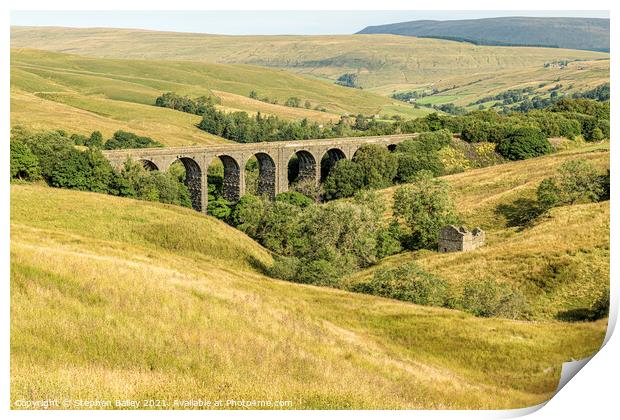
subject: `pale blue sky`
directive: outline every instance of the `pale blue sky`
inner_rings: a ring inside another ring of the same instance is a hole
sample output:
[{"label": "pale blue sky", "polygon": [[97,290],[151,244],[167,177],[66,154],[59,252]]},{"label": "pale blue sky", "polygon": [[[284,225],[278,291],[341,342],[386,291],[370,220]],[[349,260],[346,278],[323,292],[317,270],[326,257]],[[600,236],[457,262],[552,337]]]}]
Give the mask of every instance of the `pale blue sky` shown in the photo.
[{"label": "pale blue sky", "polygon": [[609,18],[609,11],[253,11],[150,11],[12,11],[11,16],[11,25],[24,26],[104,27],[149,29],[156,30],[238,35],[243,34],[349,34],[357,32],[367,26],[423,19],[444,20],[507,16],[525,16],[590,17]]}]

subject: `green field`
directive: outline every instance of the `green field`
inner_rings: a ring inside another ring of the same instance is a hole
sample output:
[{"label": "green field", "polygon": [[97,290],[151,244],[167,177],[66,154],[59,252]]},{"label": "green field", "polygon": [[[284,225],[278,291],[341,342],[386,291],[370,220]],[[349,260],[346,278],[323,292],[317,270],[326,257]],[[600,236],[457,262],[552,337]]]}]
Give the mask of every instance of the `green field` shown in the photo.
[{"label": "green field", "polygon": [[[585,357],[599,348],[606,330],[606,319],[595,322],[559,322],[552,316],[575,305],[586,305],[609,279],[609,202],[556,208],[547,219],[525,230],[508,227],[501,217],[482,223],[484,217],[501,203],[512,204],[516,198],[530,194],[536,183],[566,159],[583,156],[602,168],[609,163],[608,144],[574,149],[547,157],[470,171],[447,177],[463,218],[469,224],[482,224],[488,231],[488,245],[470,253],[444,255],[429,251],[388,257],[381,265],[398,263],[414,259],[430,272],[457,283],[485,273],[524,286],[535,280],[528,273],[534,268],[557,263],[568,272],[579,270],[579,276],[559,276],[551,291],[535,303],[537,322],[477,318],[459,311],[419,306],[377,297],[274,280],[262,274],[273,258],[266,250],[235,229],[189,209],[34,185],[12,185],[11,193],[11,400],[52,398],[113,399],[174,398],[292,400],[294,408],[517,408],[547,401],[557,385],[562,362]],[[545,280],[544,271],[533,270],[535,276]],[[365,271],[350,280],[361,280],[369,272]]]},{"label": "green field", "polygon": [[[35,48],[99,57],[168,60],[196,60],[214,63],[239,63],[287,69],[288,71],[334,81],[343,73],[356,73],[361,87],[386,96],[396,91],[426,87],[466,89],[469,84],[483,92],[492,83],[503,91],[534,80],[551,82],[565,77],[560,69],[545,69],[543,64],[565,59],[570,62],[600,60],[604,71],[609,72],[609,53],[551,48],[478,46],[461,42],[391,35],[262,36],[229,36],[122,29],[88,29],[13,27],[11,31],[11,46]],[[580,76],[589,86],[597,84],[597,71],[580,70]]]}]

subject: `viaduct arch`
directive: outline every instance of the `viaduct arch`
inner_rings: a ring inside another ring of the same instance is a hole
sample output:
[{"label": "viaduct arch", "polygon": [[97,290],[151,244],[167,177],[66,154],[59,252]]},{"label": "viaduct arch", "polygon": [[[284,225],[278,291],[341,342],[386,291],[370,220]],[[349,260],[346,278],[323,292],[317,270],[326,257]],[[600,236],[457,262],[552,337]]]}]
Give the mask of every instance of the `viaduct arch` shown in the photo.
[{"label": "viaduct arch", "polygon": [[186,184],[191,195],[193,209],[206,214],[208,201],[207,188],[207,168],[214,159],[219,158],[224,166],[223,195],[227,200],[236,201],[245,194],[245,164],[254,156],[258,161],[259,171],[258,194],[266,194],[272,199],[279,193],[287,191],[289,186],[288,163],[295,154],[299,164],[297,179],[312,180],[318,184],[339,159],[351,159],[360,146],[367,144],[380,144],[391,150],[402,141],[416,137],[416,134],[338,138],[296,141],[289,141],[203,146],[112,150],[102,152],[114,167],[120,168],[129,159],[139,161],[149,170],[167,171],[172,163],[178,160],[184,165],[186,172]]}]

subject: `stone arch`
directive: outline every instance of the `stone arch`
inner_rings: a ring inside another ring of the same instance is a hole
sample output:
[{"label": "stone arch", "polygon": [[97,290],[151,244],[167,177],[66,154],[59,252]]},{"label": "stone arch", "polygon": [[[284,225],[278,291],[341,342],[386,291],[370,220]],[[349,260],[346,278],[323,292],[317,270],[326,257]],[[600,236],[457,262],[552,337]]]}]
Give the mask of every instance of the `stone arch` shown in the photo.
[{"label": "stone arch", "polygon": [[321,173],[320,177],[321,181],[325,179],[337,161],[342,159],[346,159],[346,154],[341,149],[337,148],[331,148],[324,153],[322,157],[320,162],[321,168]]},{"label": "stone arch", "polygon": [[[312,153],[306,150],[299,150],[290,156],[287,163],[288,175],[288,183],[290,184],[297,181],[308,180],[312,180],[316,179],[317,161]],[[292,168],[293,157],[296,157],[296,161]]]},{"label": "stone arch", "polygon": [[138,161],[144,168],[145,169],[151,171],[158,171],[159,169],[157,165],[152,161],[148,159],[138,159]]},{"label": "stone arch", "polygon": [[193,209],[199,211],[203,211],[202,194],[202,169],[196,160],[192,158],[184,156],[179,156],[174,162],[179,161],[182,163],[185,169],[185,184],[189,190]]},{"label": "stone arch", "polygon": [[276,165],[274,160],[268,153],[258,152],[253,155],[257,160],[259,172],[258,175],[257,195],[261,196],[266,194],[269,198],[274,199],[276,194]]},{"label": "stone arch", "polygon": [[234,202],[238,201],[241,195],[241,171],[238,162],[232,157],[228,155],[218,155],[217,157],[220,159],[224,167],[224,177],[222,185],[222,194],[226,200]]}]

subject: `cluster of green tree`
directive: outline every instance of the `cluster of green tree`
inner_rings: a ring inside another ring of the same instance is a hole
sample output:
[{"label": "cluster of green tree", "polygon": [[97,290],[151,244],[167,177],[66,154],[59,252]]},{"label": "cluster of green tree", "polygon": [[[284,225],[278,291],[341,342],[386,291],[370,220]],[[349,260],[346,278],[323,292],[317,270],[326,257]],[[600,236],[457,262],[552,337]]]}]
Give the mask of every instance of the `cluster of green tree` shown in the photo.
[{"label": "cluster of green tree", "polygon": [[[85,146],[92,149],[100,149],[109,150],[120,149],[139,148],[162,147],[164,145],[146,136],[139,136],[133,133],[119,130],[114,133],[112,137],[104,142],[102,133],[98,131],[92,132],[90,136],[75,133],[68,136],[64,130],[57,130],[56,133],[63,137],[67,137],[77,146]],[[18,132],[21,129],[17,128]]]},{"label": "cluster of green tree", "polygon": [[325,124],[322,128],[317,122],[310,123],[306,118],[300,121],[287,121],[274,116],[263,116],[260,112],[255,116],[250,116],[245,112],[238,112],[228,113],[209,107],[197,127],[203,130],[227,139],[243,143],[249,143],[265,141],[291,140],[325,138],[343,137],[356,135],[363,136],[393,134],[397,132],[391,122],[379,121],[359,115],[355,118],[344,116],[336,123]]},{"label": "cluster of green tree", "polygon": [[[103,145],[103,149],[107,150],[122,149],[144,148],[157,147],[162,147],[164,145],[146,136],[139,136],[133,133],[119,130],[113,134],[112,138],[108,139]],[[89,147],[93,147],[98,145],[92,145]]]},{"label": "cluster of green tree", "polygon": [[[304,101],[298,97],[289,97],[282,105],[289,107],[311,109],[313,104],[308,100]],[[267,103],[276,104],[279,102],[277,98],[270,98],[266,96],[260,98],[258,94],[254,89],[249,94],[249,98],[262,101]],[[315,105],[314,109],[324,112],[327,110],[319,105]]]},{"label": "cluster of green tree", "polygon": [[201,115],[204,113],[207,107],[221,102],[220,98],[213,96],[202,96],[195,99],[192,99],[187,96],[181,96],[172,92],[167,92],[156,98],[155,103],[156,106],[169,108],[192,114]]},{"label": "cluster of green tree", "polygon": [[430,126],[438,125],[453,132],[460,132],[463,139],[467,141],[489,141],[498,143],[519,128],[529,127],[540,131],[546,137],[561,137],[574,138],[580,134],[588,141],[596,141],[609,137],[610,132],[609,127],[609,103],[603,103],[591,100],[562,98],[546,109],[527,112],[515,112],[505,115],[490,110],[486,111],[475,111],[463,116],[457,116],[450,118],[439,116],[433,117]]},{"label": "cluster of green tree", "polygon": [[174,204],[191,207],[190,195],[186,187],[173,171],[166,173],[145,170],[139,163],[128,161],[122,170],[118,171],[113,168],[97,146],[83,150],[76,147],[74,139],[59,131],[36,133],[31,133],[20,128],[14,128],[11,133],[10,145],[11,175],[12,180],[34,181],[43,180],[50,186],[109,194],[113,195]]},{"label": "cluster of green tree", "polygon": [[452,103],[446,103],[444,104],[416,104],[416,105],[434,109],[440,111],[450,114],[455,115],[463,115],[467,113],[467,111],[464,107],[458,106]]},{"label": "cluster of green tree", "polygon": [[572,98],[579,99],[590,99],[600,101],[602,102],[610,100],[610,83],[604,83],[590,90],[583,92],[574,93]]},{"label": "cluster of green tree", "polygon": [[351,291],[376,295],[410,302],[421,305],[442,307],[462,310],[480,317],[501,317],[514,319],[527,316],[528,308],[525,297],[520,291],[508,284],[487,279],[470,281],[461,289],[452,285],[439,277],[427,273],[414,263],[408,263],[399,266],[384,268],[377,270],[369,281],[357,283],[349,287]]},{"label": "cluster of green tree", "polygon": [[503,104],[507,105],[522,101],[535,91],[535,87],[527,87],[523,88],[517,89],[512,89],[502,92],[498,94],[484,97],[477,100],[468,105],[476,105],[481,104],[492,101],[502,101]]},{"label": "cluster of green tree", "polygon": [[432,88],[431,92],[425,91],[416,91],[414,90],[410,91],[398,92],[391,95],[392,98],[398,100],[405,102],[410,102],[411,100],[421,98],[439,93],[439,92],[436,88]]},{"label": "cluster of green tree", "polygon": [[342,200],[319,204],[297,192],[280,193],[273,202],[251,195],[245,195],[234,207],[228,221],[278,255],[270,275],[297,282],[340,287],[340,278],[354,270],[372,265],[382,258],[399,252],[403,249],[435,248],[439,229],[446,224],[455,222],[454,208],[445,182],[433,177],[430,172],[422,172],[413,180],[413,184],[400,187],[394,197],[394,216],[392,220],[384,219],[385,208],[382,199],[374,192],[366,190],[360,191],[350,200]]},{"label": "cluster of green tree", "polygon": [[345,73],[338,77],[338,78],[335,83],[342,86],[354,88],[361,88],[358,84],[358,78],[357,74],[353,73]]},{"label": "cluster of green tree", "polygon": [[394,183],[409,182],[416,177],[419,172],[428,171],[436,176],[443,174],[444,170],[443,165],[438,153],[440,149],[450,144],[452,135],[444,129],[439,131],[422,133],[415,139],[406,140],[398,145],[393,153],[384,147],[376,145],[370,145],[362,146],[355,154],[351,160],[343,160],[337,161],[325,179],[323,184],[324,196],[326,200],[349,197],[354,195],[361,190],[383,188],[393,185]]}]

